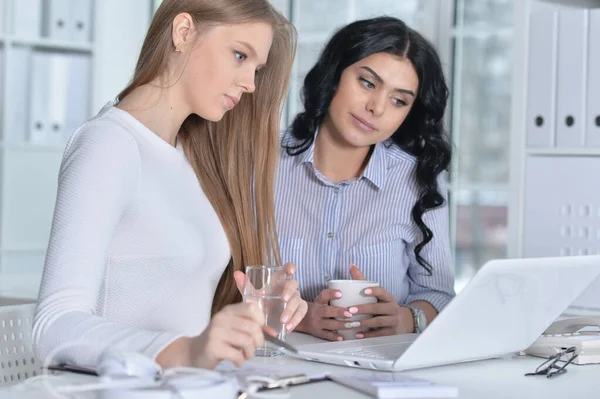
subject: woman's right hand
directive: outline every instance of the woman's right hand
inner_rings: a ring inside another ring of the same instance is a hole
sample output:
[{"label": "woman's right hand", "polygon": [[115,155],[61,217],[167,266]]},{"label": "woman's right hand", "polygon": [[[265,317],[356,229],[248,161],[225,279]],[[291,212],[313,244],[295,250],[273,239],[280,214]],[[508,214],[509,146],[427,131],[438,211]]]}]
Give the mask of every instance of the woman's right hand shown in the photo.
[{"label": "woman's right hand", "polygon": [[265,316],[256,304],[250,303],[238,303],[227,306],[214,315],[209,325],[200,336],[192,338],[190,351],[192,367],[212,369],[222,360],[229,360],[239,367],[246,361],[253,357],[256,348],[263,346],[264,342],[263,329],[265,322]]},{"label": "woman's right hand", "polygon": [[347,329],[346,325],[346,321],[335,320],[335,318],[349,318],[353,316],[346,308],[338,307],[329,305],[329,301],[333,299],[337,299],[341,297],[341,291],[332,289],[324,289],[314,301],[308,304],[308,311],[304,319],[299,327],[300,331],[306,332],[316,337],[332,341],[343,341],[343,336],[334,332],[337,330]]}]

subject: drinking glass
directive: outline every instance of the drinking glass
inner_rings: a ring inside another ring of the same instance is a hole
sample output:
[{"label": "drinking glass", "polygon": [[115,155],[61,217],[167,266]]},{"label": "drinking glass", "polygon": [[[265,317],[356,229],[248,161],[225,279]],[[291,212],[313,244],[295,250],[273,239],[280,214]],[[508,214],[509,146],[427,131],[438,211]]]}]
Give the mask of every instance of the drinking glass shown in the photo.
[{"label": "drinking glass", "polygon": [[[245,303],[256,303],[265,315],[266,325],[275,330],[279,339],[285,342],[286,334],[286,330],[284,325],[280,320],[286,304],[282,299],[283,290],[287,279],[287,275],[283,266],[258,265],[258,266],[246,266],[246,280],[244,291],[243,299]],[[265,341],[264,346],[256,349],[255,356],[278,356],[283,354],[282,350],[269,342]]]}]

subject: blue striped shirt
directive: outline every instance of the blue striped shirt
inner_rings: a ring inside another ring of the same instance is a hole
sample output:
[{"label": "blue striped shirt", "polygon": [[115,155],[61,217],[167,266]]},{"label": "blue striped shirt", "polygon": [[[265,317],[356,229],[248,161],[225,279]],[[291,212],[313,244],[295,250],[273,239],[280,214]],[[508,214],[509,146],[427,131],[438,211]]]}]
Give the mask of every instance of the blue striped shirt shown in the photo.
[{"label": "blue striped shirt", "polygon": [[[282,148],[276,186],[276,218],[283,262],[292,262],[298,267],[296,276],[303,299],[313,301],[326,286],[329,279],[350,279],[349,264],[356,264],[368,280],[374,280],[394,295],[400,305],[420,300],[430,302],[439,312],[455,295],[449,242],[448,205],[424,213],[423,219],[433,233],[433,238],[419,253],[433,266],[432,276],[416,261],[414,249],[423,239],[410,214],[419,194],[415,174],[416,160],[395,145],[378,143],[361,177],[335,184],[331,182],[313,166],[314,144],[300,155],[291,156]],[[438,180],[441,193],[447,198],[445,176],[441,175]],[[294,139],[288,135],[283,138],[284,142]]]}]

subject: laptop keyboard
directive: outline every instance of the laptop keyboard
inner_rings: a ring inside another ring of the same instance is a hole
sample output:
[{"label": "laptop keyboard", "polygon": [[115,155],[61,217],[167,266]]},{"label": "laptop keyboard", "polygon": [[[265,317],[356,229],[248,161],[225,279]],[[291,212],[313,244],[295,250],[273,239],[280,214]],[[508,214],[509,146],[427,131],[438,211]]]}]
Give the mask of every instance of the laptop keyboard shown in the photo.
[{"label": "laptop keyboard", "polygon": [[380,345],[368,347],[354,347],[331,350],[326,352],[341,355],[346,355],[363,357],[372,359],[391,360],[397,359],[408,347],[411,343],[400,343],[398,344],[394,344]]}]

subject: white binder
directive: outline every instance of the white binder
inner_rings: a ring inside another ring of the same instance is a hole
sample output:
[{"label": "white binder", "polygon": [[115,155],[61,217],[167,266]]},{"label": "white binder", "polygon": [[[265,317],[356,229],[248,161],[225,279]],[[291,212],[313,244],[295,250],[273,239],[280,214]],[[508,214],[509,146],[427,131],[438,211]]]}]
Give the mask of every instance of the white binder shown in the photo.
[{"label": "white binder", "polygon": [[528,84],[527,93],[527,147],[551,147],[555,145],[555,123],[557,63],[558,12],[555,8],[544,7],[532,11],[530,18],[529,43],[529,54],[527,80]]},{"label": "white binder", "polygon": [[0,33],[5,33],[5,29],[6,11],[6,4],[8,4],[4,1],[0,1]]},{"label": "white binder", "polygon": [[57,40],[70,40],[71,35],[71,31],[69,28],[71,18],[70,15],[71,0],[46,0],[46,10],[45,33],[49,38]]},{"label": "white binder", "polygon": [[66,93],[66,110],[64,126],[62,133],[62,141],[65,143],[75,130],[89,119],[90,115],[90,98],[89,93],[91,89],[91,58],[83,54],[71,54],[66,56],[68,67],[68,76],[69,78]]},{"label": "white binder", "polygon": [[586,127],[586,141],[588,146],[593,147],[600,147],[600,8],[589,10],[588,58],[587,81],[588,92],[587,97],[586,118],[587,122]]},{"label": "white binder", "polygon": [[77,42],[89,42],[91,39],[92,8],[93,2],[92,0],[71,0],[70,14],[68,22],[68,28],[70,31],[70,39]]},{"label": "white binder", "polygon": [[66,117],[69,111],[68,106],[69,99],[68,92],[70,77],[70,68],[69,61],[70,55],[64,54],[57,53],[48,55],[49,72],[48,74],[49,80],[48,84],[49,90],[49,102],[47,106],[47,115],[49,128],[49,132],[47,136],[47,144],[59,145],[64,142],[63,138],[66,130]]},{"label": "white binder", "polygon": [[42,0],[19,0],[13,2],[12,33],[18,37],[25,38],[38,38],[40,35],[42,24]]},{"label": "white binder", "polygon": [[585,146],[585,118],[587,74],[588,10],[580,8],[571,8],[559,10],[558,60],[557,111],[556,129],[557,135],[556,142],[558,147],[567,148],[577,148]]},{"label": "white binder", "polygon": [[30,107],[29,120],[29,133],[28,138],[31,143],[36,144],[47,144],[50,142],[51,130],[49,114],[49,105],[51,102],[51,89],[50,85],[51,79],[50,53],[36,52],[32,55],[31,68]]},{"label": "white binder", "polygon": [[32,143],[52,145],[63,145],[74,131],[89,118],[89,100],[91,61],[89,56],[80,54],[42,53],[38,53],[34,55],[33,68],[32,106],[30,124],[30,139]]},{"label": "white binder", "polygon": [[27,136],[28,126],[29,101],[31,74],[31,49],[28,47],[13,46],[10,50],[10,54],[11,60],[6,65],[8,77],[6,81],[6,89],[5,93],[10,93],[10,99],[5,97],[6,104],[5,125],[7,129],[4,135],[4,139],[11,144],[24,142]]}]

